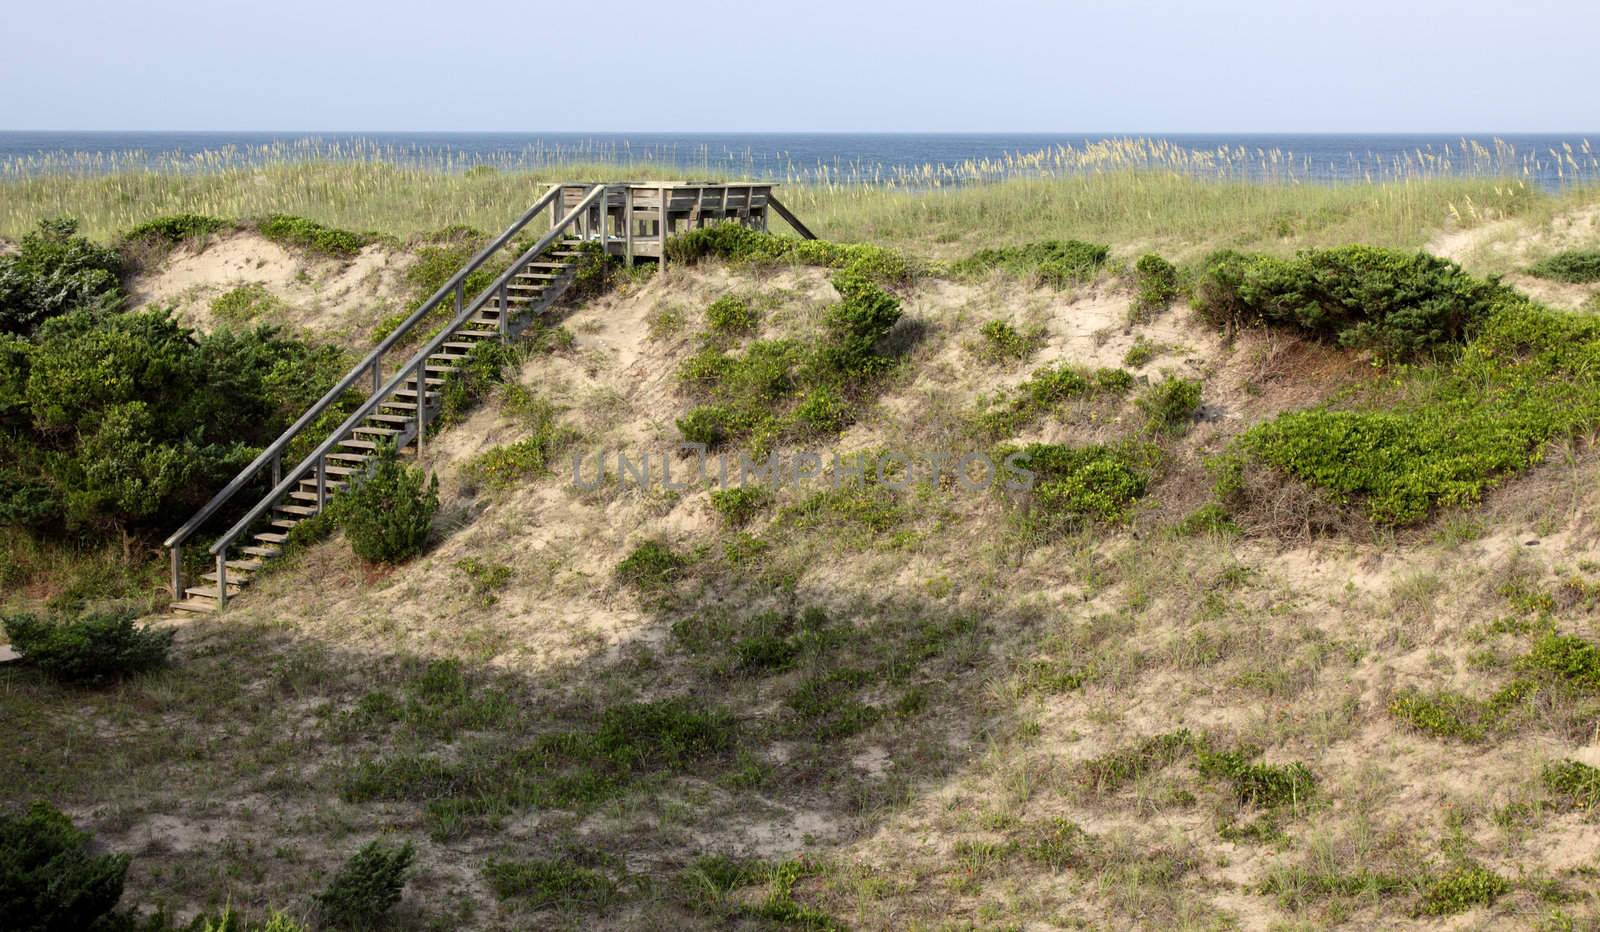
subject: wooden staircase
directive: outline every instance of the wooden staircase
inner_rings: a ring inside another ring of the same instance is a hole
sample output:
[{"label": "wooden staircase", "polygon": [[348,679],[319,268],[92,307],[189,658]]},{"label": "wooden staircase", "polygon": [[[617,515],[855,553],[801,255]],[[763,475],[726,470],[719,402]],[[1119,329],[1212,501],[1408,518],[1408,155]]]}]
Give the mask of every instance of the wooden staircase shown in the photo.
[{"label": "wooden staircase", "polygon": [[[443,388],[482,341],[510,339],[556,302],[574,283],[580,261],[593,250],[598,256],[606,246],[603,185],[596,185],[574,209],[552,211],[552,229],[513,262],[485,291],[468,304],[463,288],[465,277],[513,239],[532,217],[554,201],[556,187],[476,257],[354,369],[166,543],[172,555],[173,611],[206,614],[221,610],[275,558],[283,553],[293,527],[321,513],[332,495],[362,481],[380,444],[391,443],[400,451],[422,455],[428,423],[439,413]],[[199,585],[183,586],[181,548],[184,541],[231,496],[266,475],[269,468],[273,489],[211,547],[216,563]],[[365,378],[372,386],[367,399],[304,460],[285,474],[280,457],[285,446],[342,395]],[[457,316],[384,382],[383,358],[418,322],[453,295]]]}]

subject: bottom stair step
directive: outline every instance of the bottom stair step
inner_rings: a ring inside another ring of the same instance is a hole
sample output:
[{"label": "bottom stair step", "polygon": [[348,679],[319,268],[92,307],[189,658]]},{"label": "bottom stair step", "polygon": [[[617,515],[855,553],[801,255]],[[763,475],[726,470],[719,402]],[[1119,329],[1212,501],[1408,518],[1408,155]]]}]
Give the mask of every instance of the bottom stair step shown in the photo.
[{"label": "bottom stair step", "polygon": [[216,604],[213,600],[189,599],[173,602],[169,608],[174,611],[202,614],[208,614],[217,612]]}]

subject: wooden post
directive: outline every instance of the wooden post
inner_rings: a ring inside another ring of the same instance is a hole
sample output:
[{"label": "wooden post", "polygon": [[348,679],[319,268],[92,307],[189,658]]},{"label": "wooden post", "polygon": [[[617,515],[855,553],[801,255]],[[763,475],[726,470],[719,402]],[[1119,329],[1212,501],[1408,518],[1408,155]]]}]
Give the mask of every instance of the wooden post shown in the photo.
[{"label": "wooden post", "polygon": [[463,308],[464,288],[464,278],[463,281],[459,282],[455,290],[454,302],[455,308],[455,315],[459,316]]},{"label": "wooden post", "polygon": [[658,212],[659,216],[658,230],[659,246],[658,271],[664,271],[667,266],[667,242],[670,223],[668,213],[668,198],[666,185],[661,185],[658,190],[659,196]]},{"label": "wooden post", "polygon": [[217,554],[217,582],[218,590],[217,603],[219,612],[226,607],[228,597],[227,590],[226,570],[227,548],[225,547]]},{"label": "wooden post", "polygon": [[372,389],[374,392],[378,391],[382,384],[381,377],[381,354],[374,357],[372,368]]},{"label": "wooden post", "polygon": [[326,507],[327,487],[326,456],[317,458],[317,503],[319,511]]},{"label": "wooden post", "polygon": [[499,289],[498,300],[500,311],[498,322],[499,337],[504,344],[508,339],[508,333],[510,308],[508,303],[507,284],[503,282]]},{"label": "wooden post", "polygon": [[172,591],[174,599],[181,599],[183,593],[182,576],[181,545],[170,548],[170,564]]},{"label": "wooden post", "polygon": [[417,459],[421,461],[424,455],[424,442],[426,411],[426,390],[424,361],[418,364],[415,375],[417,428],[416,437]]},{"label": "wooden post", "polygon": [[634,264],[634,248],[633,244],[634,232],[633,186],[630,184],[624,187],[624,232],[625,264],[630,270]]},{"label": "wooden post", "polygon": [[274,454],[272,462],[272,487],[275,488],[282,482],[282,465],[281,452]]}]

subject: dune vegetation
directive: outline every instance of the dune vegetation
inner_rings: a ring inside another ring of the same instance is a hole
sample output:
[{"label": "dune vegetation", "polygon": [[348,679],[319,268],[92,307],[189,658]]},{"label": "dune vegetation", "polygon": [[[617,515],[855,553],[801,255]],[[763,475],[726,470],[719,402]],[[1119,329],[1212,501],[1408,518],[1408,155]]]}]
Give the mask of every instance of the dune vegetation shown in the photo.
[{"label": "dune vegetation", "polygon": [[[713,227],[675,238],[666,270],[608,268],[513,345],[472,351],[423,458],[385,453],[376,478],[291,534],[286,553],[218,617],[168,616],[159,540],[552,178],[620,176],[614,165],[442,173],[398,165],[309,162],[179,173],[43,174],[0,181],[0,622],[18,661],[0,666],[0,895],[23,928],[250,930],[523,928],[1586,927],[1600,921],[1590,842],[1600,774],[1593,738],[1600,707],[1599,283],[1589,273],[1600,239],[1596,191],[1539,192],[1516,180],[1427,177],[1348,185],[1252,182],[1131,166],[1064,177],[1014,175],[937,188],[815,182],[778,191],[823,241]],[[679,480],[644,485],[617,454]]]}]

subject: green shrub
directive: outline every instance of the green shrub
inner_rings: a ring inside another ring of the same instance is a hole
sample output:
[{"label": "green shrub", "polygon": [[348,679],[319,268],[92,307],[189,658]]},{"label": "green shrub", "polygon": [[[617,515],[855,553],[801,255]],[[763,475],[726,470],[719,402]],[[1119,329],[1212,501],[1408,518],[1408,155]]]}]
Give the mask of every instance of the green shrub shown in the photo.
[{"label": "green shrub", "polygon": [[1507,291],[1497,283],[1480,281],[1466,274],[1456,263],[1429,255],[1353,245],[1333,249],[1303,251],[1293,260],[1223,251],[1207,258],[1196,289],[1195,309],[1215,326],[1233,328],[1261,323],[1289,327],[1315,338],[1335,341],[1342,346],[1372,349],[1394,358],[1409,358],[1434,348],[1462,342],[1473,335]]},{"label": "green shrub", "polygon": [[118,307],[124,298],[118,279],[124,268],[117,252],[77,235],[77,223],[71,219],[41,220],[37,230],[22,237],[16,254],[0,256],[0,332],[29,336],[45,321],[77,309],[109,310]]},{"label": "green shrub", "polygon": [[467,578],[479,603],[485,607],[493,606],[498,600],[497,591],[504,588],[511,578],[513,571],[511,566],[503,564],[487,563],[471,557],[455,562],[455,568]]},{"label": "green shrub", "polygon": [[1532,265],[1528,270],[1528,274],[1543,278],[1572,283],[1587,283],[1600,282],[1600,251],[1592,250],[1575,250],[1562,252],[1546,258]]},{"label": "green shrub", "polygon": [[996,319],[985,322],[980,329],[982,340],[979,355],[991,361],[1024,360],[1033,355],[1043,338],[1043,328],[1038,328],[1025,335],[1006,321]]},{"label": "green shrub", "polygon": [[670,262],[690,263],[713,257],[735,262],[787,262],[851,270],[856,274],[875,280],[895,282],[908,280],[914,271],[906,259],[884,248],[868,244],[847,244],[818,240],[804,240],[753,230],[737,223],[730,222],[700,228],[673,236],[667,243],[667,256]]},{"label": "green shrub", "polygon": [[1563,760],[1547,764],[1542,771],[1541,777],[1544,784],[1550,791],[1563,797],[1575,808],[1592,809],[1600,804],[1600,769],[1574,760]]},{"label": "green shrub", "polygon": [[1145,320],[1168,309],[1180,294],[1181,288],[1179,273],[1175,266],[1159,255],[1147,252],[1139,258],[1135,264],[1136,293],[1133,301],[1131,317],[1136,320]]},{"label": "green shrub", "polygon": [[1518,668],[1580,691],[1589,692],[1600,691],[1600,648],[1581,638],[1568,635],[1548,634],[1536,641],[1529,653],[1518,661]]},{"label": "green shrub", "polygon": [[441,426],[457,423],[495,386],[504,382],[506,367],[515,361],[515,353],[513,349],[497,340],[479,340],[447,378],[441,389],[439,422]]},{"label": "green shrub", "polygon": [[1112,524],[1123,523],[1131,517],[1132,507],[1144,494],[1149,481],[1148,469],[1152,453],[1138,446],[1102,446],[1070,447],[1052,444],[1034,443],[1018,449],[1002,446],[994,459],[999,462],[1013,453],[1021,454],[1016,462],[1033,473],[1033,499],[1024,523],[1033,530],[1048,532],[1079,525],[1086,520]]},{"label": "green shrub", "polygon": [[991,399],[984,399],[975,415],[975,425],[981,433],[995,439],[1008,436],[1069,400],[1088,397],[1121,395],[1133,386],[1133,377],[1123,370],[1101,369],[1093,372],[1064,363],[1039,368],[1012,392],[999,392]]},{"label": "green shrub", "polygon": [[1164,351],[1165,347],[1147,340],[1141,335],[1135,339],[1134,344],[1128,349],[1123,358],[1123,365],[1132,368],[1141,368]]},{"label": "green shrub", "polygon": [[1317,781],[1309,769],[1299,762],[1282,765],[1251,763],[1250,759],[1256,756],[1254,749],[1219,752],[1203,749],[1197,751],[1197,768],[1203,776],[1224,779],[1230,783],[1239,801],[1246,805],[1269,807],[1297,804],[1306,800],[1314,793]]},{"label": "green shrub", "polygon": [[74,932],[91,929],[111,912],[120,898],[129,862],[128,855],[93,855],[89,853],[90,835],[75,828],[67,817],[44,802],[36,802],[23,814],[0,813],[0,925],[21,932]]},{"label": "green shrub", "polygon": [[1341,501],[1360,501],[1374,524],[1405,525],[1423,520],[1437,507],[1472,503],[1506,475],[1524,470],[1541,460],[1548,442],[1600,425],[1600,318],[1554,313],[1520,298],[1506,301],[1479,325],[1478,334],[1447,367],[1412,376],[1414,389],[1388,408],[1371,410],[1312,409],[1284,414],[1251,428],[1234,443],[1237,459],[1220,461],[1218,490],[1225,498],[1239,493],[1242,469],[1254,463],[1269,466],[1331,494]]},{"label": "green shrub", "polygon": [[272,215],[259,222],[258,229],[262,236],[283,246],[297,248],[309,253],[343,259],[353,258],[366,245],[376,238],[371,234],[360,234],[328,227],[306,218],[283,215]]},{"label": "green shrub", "polygon": [[1452,915],[1482,905],[1489,905],[1511,889],[1510,881],[1481,866],[1469,863],[1436,878],[1429,884],[1418,905],[1419,913],[1429,916],[1441,916]]},{"label": "green shrub", "polygon": [[222,322],[233,325],[243,324],[282,308],[282,302],[261,283],[252,283],[238,286],[212,300],[210,306],[213,315]]},{"label": "green shrub", "polygon": [[710,492],[710,502],[714,510],[718,512],[730,527],[743,527],[763,508],[771,501],[771,493],[758,486],[741,486]]},{"label": "green shrub", "polygon": [[491,890],[501,899],[517,899],[530,909],[592,907],[605,904],[616,893],[616,884],[608,875],[598,870],[577,864],[568,859],[506,861],[490,858],[483,872]]},{"label": "green shrub", "polygon": [[671,586],[679,577],[690,561],[666,544],[656,540],[647,540],[637,546],[617,567],[617,576],[624,582],[645,591],[659,590]]},{"label": "green shrub", "polygon": [[126,231],[121,238],[127,241],[154,240],[170,245],[176,245],[186,240],[199,238],[218,231],[229,225],[222,219],[191,213],[184,213],[150,219],[135,226]]},{"label": "green shrub", "polygon": [[1197,381],[1175,377],[1168,377],[1153,385],[1138,398],[1137,404],[1146,418],[1147,429],[1157,433],[1175,435],[1185,432],[1200,410],[1202,390],[1201,384]]},{"label": "green shrub", "polygon": [[877,354],[877,346],[900,320],[902,312],[900,302],[865,276],[850,270],[834,274],[831,282],[844,299],[826,309],[823,320],[826,337],[816,352],[820,365],[848,381],[861,382],[883,371],[892,364],[892,358]]},{"label": "green shrub", "polygon": [[1094,278],[1110,256],[1108,246],[1073,240],[1050,240],[1015,246],[981,250],[951,266],[953,272],[966,275],[979,274],[998,269],[1021,277],[1034,277],[1043,283],[1057,287],[1086,282]]},{"label": "green shrub", "polygon": [[1176,526],[1174,530],[1177,535],[1187,537],[1206,535],[1230,536],[1239,533],[1239,528],[1222,505],[1212,502],[1201,506],[1183,518]]},{"label": "green shrub", "polygon": [[708,306],[705,312],[707,326],[718,333],[741,334],[753,331],[758,323],[758,316],[755,310],[743,299],[733,296],[725,296],[718,299]]},{"label": "green shrub", "polygon": [[728,425],[728,412],[721,406],[706,405],[693,408],[684,417],[674,421],[685,442],[703,444],[709,448],[715,448],[723,444],[730,436]]},{"label": "green shrub", "polygon": [[357,556],[370,563],[389,564],[401,562],[421,552],[430,536],[433,518],[439,507],[437,476],[430,477],[420,468],[400,463],[392,446],[382,445],[375,451],[371,470],[366,479],[335,499],[337,519]]},{"label": "green shrub", "polygon": [[401,899],[416,852],[410,842],[395,846],[373,841],[364,846],[343,865],[317,899],[323,916],[331,924],[339,928],[368,929],[376,927],[392,907]]},{"label": "green shrub", "polygon": [[1467,742],[1481,741],[1485,737],[1484,706],[1469,698],[1450,693],[1425,694],[1415,690],[1404,690],[1393,697],[1388,706],[1389,713],[1417,730],[1437,736],[1454,738]]},{"label": "green shrub", "polygon": [[578,431],[560,422],[561,409],[519,385],[509,384],[503,388],[503,409],[518,418],[529,435],[522,440],[485,451],[467,463],[463,470],[466,475],[493,488],[507,487],[524,478],[543,475],[548,472],[556,455],[578,438]]},{"label": "green shrub", "polygon": [[134,624],[138,612],[93,612],[70,618],[42,618],[32,615],[14,615],[3,618],[3,626],[12,646],[25,661],[55,679],[76,684],[94,684],[154,669],[165,664],[174,633]]}]

